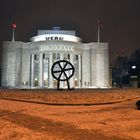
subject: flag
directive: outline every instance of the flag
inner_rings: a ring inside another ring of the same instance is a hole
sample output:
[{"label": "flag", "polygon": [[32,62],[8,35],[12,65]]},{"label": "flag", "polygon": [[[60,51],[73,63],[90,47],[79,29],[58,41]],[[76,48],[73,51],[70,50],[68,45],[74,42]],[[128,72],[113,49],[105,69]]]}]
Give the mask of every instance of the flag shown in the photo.
[{"label": "flag", "polygon": [[97,20],[97,27],[99,28],[103,28],[103,26],[100,20]]},{"label": "flag", "polygon": [[17,27],[15,22],[13,22],[12,25],[12,29],[16,29],[16,27]]}]

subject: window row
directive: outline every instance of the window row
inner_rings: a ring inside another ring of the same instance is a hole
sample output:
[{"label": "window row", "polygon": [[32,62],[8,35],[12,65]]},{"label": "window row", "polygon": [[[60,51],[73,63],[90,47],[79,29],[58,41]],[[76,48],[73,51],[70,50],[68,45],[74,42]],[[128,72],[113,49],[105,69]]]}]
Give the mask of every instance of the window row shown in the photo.
[{"label": "window row", "polygon": [[[70,54],[69,53],[61,54],[60,53],[53,53],[53,59],[55,59],[55,60],[60,60],[60,59],[70,59]],[[49,54],[45,54],[44,52],[42,56],[42,59],[48,59],[50,57]],[[34,60],[39,60],[39,57],[40,57],[39,55],[41,54],[36,54],[34,55]],[[75,55],[77,57],[75,59],[78,60],[78,55]],[[61,56],[62,55],[62,56]],[[62,57],[62,58],[61,58]]]}]

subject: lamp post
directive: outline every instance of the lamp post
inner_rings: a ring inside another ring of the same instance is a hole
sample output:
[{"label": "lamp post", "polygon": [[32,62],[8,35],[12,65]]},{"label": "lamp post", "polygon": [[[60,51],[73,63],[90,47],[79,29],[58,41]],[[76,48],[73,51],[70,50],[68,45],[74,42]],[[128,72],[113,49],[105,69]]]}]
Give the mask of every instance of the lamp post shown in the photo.
[{"label": "lamp post", "polygon": [[130,78],[131,80],[131,85],[133,88],[137,88],[138,86],[138,79],[137,66],[136,65],[132,65],[131,68]]}]

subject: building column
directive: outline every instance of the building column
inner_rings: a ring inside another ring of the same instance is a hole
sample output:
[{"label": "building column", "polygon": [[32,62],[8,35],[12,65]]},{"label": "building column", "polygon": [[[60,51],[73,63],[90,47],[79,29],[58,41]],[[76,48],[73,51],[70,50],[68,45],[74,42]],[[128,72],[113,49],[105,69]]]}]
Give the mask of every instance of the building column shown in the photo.
[{"label": "building column", "polygon": [[[63,88],[65,86],[64,81],[60,81],[60,88]],[[64,60],[64,53],[60,53],[60,60]],[[63,66],[62,65],[62,67],[63,67]]]},{"label": "building column", "polygon": [[31,54],[30,57],[31,64],[30,65],[30,76],[31,74],[30,83],[31,87],[34,87],[34,54]]},{"label": "building column", "polygon": [[51,51],[49,54],[49,79],[48,84],[49,82],[49,88],[53,88],[53,77],[51,73],[51,69],[53,64],[53,53]]},{"label": "building column", "polygon": [[[74,77],[72,76],[69,81],[70,85],[70,87],[74,87]],[[74,67],[73,60],[73,53],[70,53],[70,62]]]},{"label": "building column", "polygon": [[79,64],[78,62],[79,66],[78,65],[79,69],[79,74],[78,78],[79,76],[78,87],[81,87],[82,81],[82,76],[81,78],[82,74],[81,76],[82,70],[81,69],[82,63],[81,65],[82,59],[82,57],[80,53],[78,56]]},{"label": "building column", "polygon": [[97,77],[97,73],[96,66],[97,68],[97,63],[99,63],[97,60],[96,54],[97,56],[97,47],[93,45],[94,46],[91,46],[90,62],[91,69],[90,78],[91,86],[95,88],[97,88],[97,80],[96,82]]},{"label": "building column", "polygon": [[39,86],[42,87],[43,85],[43,54],[41,54],[43,53],[39,54]]}]

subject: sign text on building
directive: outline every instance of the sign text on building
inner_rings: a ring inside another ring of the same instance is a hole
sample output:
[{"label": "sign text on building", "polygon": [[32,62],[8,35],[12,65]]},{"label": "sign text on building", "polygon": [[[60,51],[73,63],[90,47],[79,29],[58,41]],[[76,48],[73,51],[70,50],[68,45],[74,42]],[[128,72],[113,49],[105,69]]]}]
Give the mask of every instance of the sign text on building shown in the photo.
[{"label": "sign text on building", "polygon": [[53,36],[51,37],[46,37],[46,40],[64,40],[64,38],[62,37]]}]

